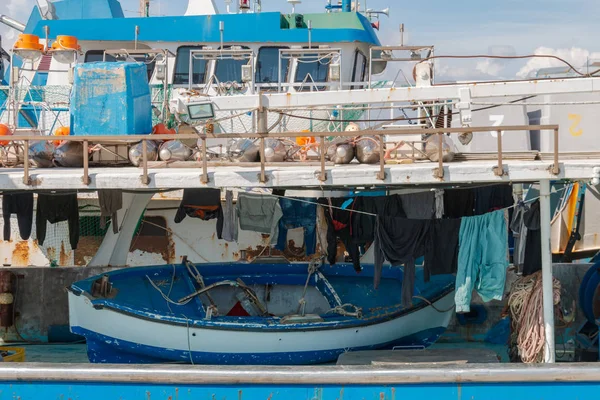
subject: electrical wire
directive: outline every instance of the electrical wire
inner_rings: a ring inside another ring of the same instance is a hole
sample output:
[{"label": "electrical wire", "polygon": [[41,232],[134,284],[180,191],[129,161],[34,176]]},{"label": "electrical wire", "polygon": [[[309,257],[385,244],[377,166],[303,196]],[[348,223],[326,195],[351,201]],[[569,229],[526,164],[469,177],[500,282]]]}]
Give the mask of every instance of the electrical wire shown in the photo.
[{"label": "electrical wire", "polygon": [[[415,64],[416,69],[416,65],[430,60],[439,59],[474,59],[478,58],[497,59],[521,59],[544,58],[548,58],[557,60],[563,63],[569,67],[572,71],[579,75],[583,77],[591,77],[600,71],[599,69],[591,73],[583,73],[576,69],[574,66],[564,59],[555,55],[542,55],[535,54],[531,55],[511,56],[489,55],[439,55],[428,57],[422,60]],[[415,69],[413,69],[414,74]]]}]

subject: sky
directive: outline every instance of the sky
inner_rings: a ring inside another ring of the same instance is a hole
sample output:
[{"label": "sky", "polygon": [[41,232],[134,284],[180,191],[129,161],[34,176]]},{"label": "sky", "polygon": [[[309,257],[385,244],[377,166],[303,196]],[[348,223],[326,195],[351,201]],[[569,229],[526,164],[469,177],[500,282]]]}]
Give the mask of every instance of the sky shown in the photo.
[{"label": "sky", "polygon": [[[397,0],[362,0],[360,6],[378,10],[390,7],[390,17],[381,16],[381,30],[379,36],[383,44],[400,44],[399,24],[405,23],[405,44],[416,45],[435,45],[436,55],[508,55],[551,54],[560,56],[578,67],[586,65],[589,60],[600,60],[600,24],[596,21],[600,11],[600,0],[501,0],[497,1],[481,0],[431,0],[424,2]],[[436,76],[443,80],[506,79],[524,78],[533,70],[544,67],[559,66],[557,61],[541,58],[529,60],[495,60],[485,59],[463,60],[441,60],[436,62]],[[0,13],[26,22],[36,0],[0,0]],[[151,0],[150,15],[176,15],[185,13],[187,0]],[[297,13],[322,12],[327,0],[303,0],[296,8]],[[291,5],[285,0],[262,0],[263,11],[291,12]],[[0,33],[5,48],[10,47],[18,33],[0,24]],[[126,16],[136,16],[139,0],[120,0]],[[214,0],[222,13],[225,9],[223,0]]]}]

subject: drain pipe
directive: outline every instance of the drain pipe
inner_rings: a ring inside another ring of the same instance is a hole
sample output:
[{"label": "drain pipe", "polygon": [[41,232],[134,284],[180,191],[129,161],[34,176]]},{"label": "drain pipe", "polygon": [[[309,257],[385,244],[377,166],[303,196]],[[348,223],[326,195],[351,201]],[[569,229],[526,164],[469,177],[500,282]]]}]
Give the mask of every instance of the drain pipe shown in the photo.
[{"label": "drain pipe", "polygon": [[342,12],[351,12],[352,6],[352,0],[342,0]]},{"label": "drain pipe", "polygon": [[24,32],[26,25],[12,18],[5,15],[0,15],[0,22],[20,32]]}]

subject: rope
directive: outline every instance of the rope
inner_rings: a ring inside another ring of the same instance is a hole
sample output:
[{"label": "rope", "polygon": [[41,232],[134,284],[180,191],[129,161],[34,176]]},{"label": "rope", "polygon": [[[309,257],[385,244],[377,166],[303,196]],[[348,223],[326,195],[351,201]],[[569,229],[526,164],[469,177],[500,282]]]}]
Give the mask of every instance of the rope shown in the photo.
[{"label": "rope", "polygon": [[[345,303],[347,304],[340,305],[333,308],[326,312],[329,313],[336,313],[342,315],[342,316],[355,317],[360,319],[363,315],[362,312],[362,308],[361,308],[349,303]],[[352,311],[347,311],[346,308],[351,308],[354,310]]]},{"label": "rope", "polygon": [[421,296],[413,296],[413,298],[418,299],[423,301],[430,306],[436,311],[440,313],[446,313],[454,309],[455,308],[455,304],[452,304],[449,308],[442,310],[436,307],[433,302],[432,302],[428,299]]},{"label": "rope", "polygon": [[[543,293],[542,272],[538,271],[532,275],[520,278],[513,283],[508,300],[508,305],[519,355],[523,363],[540,363],[543,359],[545,340],[545,332],[543,314]],[[561,283],[555,278],[553,278],[553,305],[559,305],[561,296]]]}]

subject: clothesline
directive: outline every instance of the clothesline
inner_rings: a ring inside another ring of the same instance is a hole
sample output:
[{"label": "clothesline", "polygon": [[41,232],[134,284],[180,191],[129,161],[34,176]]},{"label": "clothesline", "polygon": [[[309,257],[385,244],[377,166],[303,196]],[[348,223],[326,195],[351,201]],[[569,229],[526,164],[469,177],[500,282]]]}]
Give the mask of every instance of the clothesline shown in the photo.
[{"label": "clothesline", "polygon": [[[288,199],[288,200],[301,202],[309,204],[319,205],[323,206],[324,205],[315,201],[306,200],[305,198],[300,198],[261,192],[251,191],[250,193],[277,197],[278,198]],[[344,208],[331,205],[326,206],[333,209],[351,212],[357,214],[361,214],[374,217],[378,217],[378,214],[370,213],[362,211],[356,210],[351,210]],[[496,210],[494,211],[502,211],[511,209],[516,207],[520,204],[518,202],[510,206]],[[523,200],[523,203],[532,203],[541,198],[540,196],[527,200]],[[563,191],[567,190],[567,186],[564,187],[555,191],[555,193],[559,193]],[[482,187],[492,186],[491,185],[487,185],[485,186],[479,186]],[[474,189],[475,187],[471,188]]]}]

